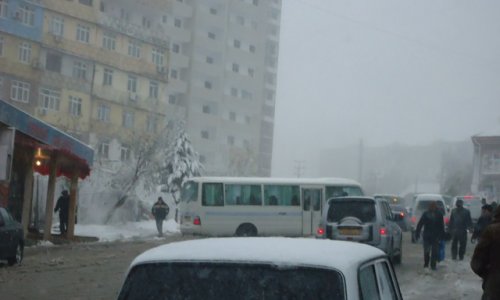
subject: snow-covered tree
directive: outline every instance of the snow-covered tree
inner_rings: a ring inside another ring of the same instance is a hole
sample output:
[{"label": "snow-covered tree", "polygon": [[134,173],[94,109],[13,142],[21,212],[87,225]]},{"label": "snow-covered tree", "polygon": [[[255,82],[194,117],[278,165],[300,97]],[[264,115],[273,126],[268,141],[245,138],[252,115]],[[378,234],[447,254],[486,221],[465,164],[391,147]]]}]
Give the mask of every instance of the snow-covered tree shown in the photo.
[{"label": "snow-covered tree", "polygon": [[176,204],[178,204],[180,200],[180,193],[182,185],[188,177],[200,176],[204,166],[200,163],[198,154],[194,149],[187,135],[181,127],[177,132],[177,136],[173,142],[169,147],[163,165],[161,165],[160,170],[161,177],[166,191],[171,194]]}]

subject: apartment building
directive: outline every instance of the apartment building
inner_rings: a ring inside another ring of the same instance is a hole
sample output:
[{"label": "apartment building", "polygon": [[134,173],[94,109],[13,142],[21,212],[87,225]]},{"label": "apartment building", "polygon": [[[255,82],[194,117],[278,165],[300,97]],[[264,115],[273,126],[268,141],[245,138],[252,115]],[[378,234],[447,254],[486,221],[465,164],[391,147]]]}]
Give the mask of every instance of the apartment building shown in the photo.
[{"label": "apartment building", "polygon": [[36,1],[0,0],[0,97],[47,122],[56,126],[94,147],[97,155],[97,162],[116,165],[131,158],[133,144],[137,142],[137,136],[156,136],[166,127],[167,113],[177,111],[177,107],[167,104],[168,41],[161,35],[143,28],[137,28],[114,22],[113,18],[103,13],[103,2],[99,0],[73,0],[69,1],[51,0]]},{"label": "apartment building", "polygon": [[274,118],[280,26],[281,0],[171,0],[167,1],[153,0],[134,1],[130,0],[105,0],[103,7],[104,13],[132,26],[143,27],[153,32],[163,32],[168,40],[171,57],[169,75],[168,103],[172,105],[185,108],[187,130],[209,175],[254,175],[269,176],[272,157]]}]

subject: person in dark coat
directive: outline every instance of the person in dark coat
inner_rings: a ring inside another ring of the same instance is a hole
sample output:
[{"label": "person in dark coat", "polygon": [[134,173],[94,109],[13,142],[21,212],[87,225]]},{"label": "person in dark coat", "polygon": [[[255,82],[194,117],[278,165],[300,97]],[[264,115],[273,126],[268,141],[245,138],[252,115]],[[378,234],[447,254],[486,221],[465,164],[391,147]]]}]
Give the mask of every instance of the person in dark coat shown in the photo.
[{"label": "person in dark coat", "polygon": [[162,197],[158,197],[158,198],[157,202],[153,205],[151,212],[155,218],[159,237],[163,236],[162,228],[163,224],[163,222],[168,214],[169,212],[169,208],[167,204],[163,201]]},{"label": "person in dark coat", "polygon": [[470,211],[463,207],[463,200],[459,198],[456,202],[456,207],[452,210],[449,223],[449,228],[451,235],[452,240],[451,247],[451,251],[452,259],[455,260],[457,259],[457,249],[458,251],[458,256],[460,260],[463,260],[466,249],[467,237],[467,229],[472,227],[472,221]]},{"label": "person in dark coat", "polygon": [[486,300],[491,300],[500,299],[500,217],[500,210],[498,207],[494,212],[492,222],[483,232],[476,247],[470,263],[472,270],[483,279],[483,295],[481,299]]},{"label": "person in dark coat", "polygon": [[428,210],[424,212],[419,221],[417,225],[416,232],[415,236],[417,240],[420,238],[420,233],[423,227],[424,267],[425,268],[429,267],[429,261],[432,270],[436,270],[436,265],[438,258],[439,244],[440,240],[444,237],[444,224],[443,215],[440,210],[438,210],[436,202],[432,202],[429,206]]},{"label": "person in dark coat", "polygon": [[486,227],[491,223],[492,219],[492,215],[493,209],[491,205],[487,204],[483,206],[482,205],[482,210],[481,215],[478,220],[474,228],[471,240],[474,241],[478,239]]},{"label": "person in dark coat", "polygon": [[69,204],[70,198],[69,200],[69,195],[67,190],[63,190],[60,197],[58,198],[54,211],[55,212],[59,211],[59,215],[60,225],[59,223],[60,231],[61,235],[66,233],[67,232],[68,224]]}]

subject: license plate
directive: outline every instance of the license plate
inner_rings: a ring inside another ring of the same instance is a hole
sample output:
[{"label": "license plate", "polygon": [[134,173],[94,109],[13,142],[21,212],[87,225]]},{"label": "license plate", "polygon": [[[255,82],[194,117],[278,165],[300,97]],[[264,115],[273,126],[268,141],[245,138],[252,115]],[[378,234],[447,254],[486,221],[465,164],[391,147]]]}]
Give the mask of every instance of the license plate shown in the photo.
[{"label": "license plate", "polygon": [[357,235],[361,235],[361,229],[357,228],[339,228],[339,233],[342,235],[352,235],[350,236]]}]

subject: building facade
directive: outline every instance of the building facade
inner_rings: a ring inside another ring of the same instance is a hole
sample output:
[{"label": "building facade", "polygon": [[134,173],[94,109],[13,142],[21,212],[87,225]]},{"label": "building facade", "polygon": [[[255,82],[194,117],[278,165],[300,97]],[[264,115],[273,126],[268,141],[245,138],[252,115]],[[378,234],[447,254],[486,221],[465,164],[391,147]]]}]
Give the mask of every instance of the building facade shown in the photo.
[{"label": "building facade", "polygon": [[170,105],[167,101],[168,64],[169,58],[167,41],[153,32],[133,30],[114,21],[102,11],[104,3],[99,0],[60,1],[56,0],[26,1],[0,0],[0,96],[25,111],[61,129],[92,146],[96,151],[97,162],[113,164],[129,160],[133,154],[133,144],[137,142],[137,136],[155,136],[165,129]]},{"label": "building facade", "polygon": [[164,32],[168,40],[171,57],[169,76],[168,102],[173,105],[185,108],[185,116],[188,133],[198,152],[208,174],[227,175],[253,175],[270,176],[272,156],[275,101],[276,92],[281,6],[281,0],[183,0],[157,1],[107,0],[104,5],[104,13],[111,15],[119,22],[125,22],[136,27],[143,27],[151,31]]},{"label": "building facade", "polygon": [[500,201],[500,134],[483,134],[471,137],[474,147],[473,174],[471,190],[473,193],[480,194],[485,197],[490,201]]}]

